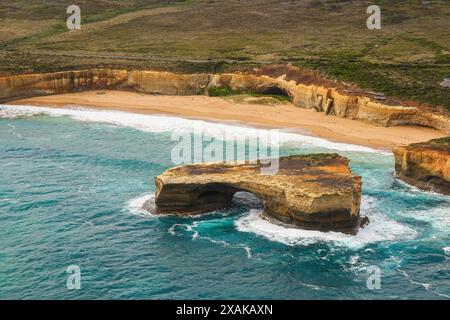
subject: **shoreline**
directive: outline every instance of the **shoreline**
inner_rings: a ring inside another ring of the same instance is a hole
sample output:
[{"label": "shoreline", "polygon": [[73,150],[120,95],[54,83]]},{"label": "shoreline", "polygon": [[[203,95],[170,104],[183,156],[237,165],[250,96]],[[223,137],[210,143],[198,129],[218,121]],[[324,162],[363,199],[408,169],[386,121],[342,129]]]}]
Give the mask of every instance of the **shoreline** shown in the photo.
[{"label": "shoreline", "polygon": [[397,146],[426,141],[447,136],[434,129],[415,126],[382,127],[360,121],[317,113],[310,109],[303,109],[287,103],[272,105],[244,102],[235,102],[228,98],[201,96],[174,96],[152,95],[123,91],[98,90],[36,97],[17,100],[7,103],[11,105],[26,105],[56,108],[61,108],[75,105],[94,109],[122,111],[140,114],[176,116],[185,118],[232,124],[248,125],[268,129],[281,129],[305,135],[309,135],[337,142],[364,146],[381,150],[390,150]]}]

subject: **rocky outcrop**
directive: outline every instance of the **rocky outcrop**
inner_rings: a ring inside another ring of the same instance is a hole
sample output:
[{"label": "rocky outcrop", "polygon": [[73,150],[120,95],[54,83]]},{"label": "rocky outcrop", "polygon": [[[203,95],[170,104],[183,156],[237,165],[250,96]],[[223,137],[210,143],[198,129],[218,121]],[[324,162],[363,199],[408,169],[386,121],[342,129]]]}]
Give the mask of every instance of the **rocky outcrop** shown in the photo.
[{"label": "rocky outcrop", "polygon": [[81,91],[103,89],[123,89],[128,87],[128,76],[127,71],[121,70],[90,70],[86,71],[79,71],[61,72],[45,74],[34,74],[0,77],[0,102],[43,95],[57,94]]},{"label": "rocky outcrop", "polygon": [[326,82],[314,81],[298,82],[305,79],[287,80],[285,74],[276,78],[263,75],[243,74],[187,74],[183,75],[164,72],[145,71],[109,70],[96,69],[85,71],[72,71],[44,74],[35,74],[0,77],[0,103],[33,96],[102,89],[129,90],[150,94],[173,95],[192,95],[203,94],[214,88],[226,87],[236,92],[285,95],[289,97],[293,104],[302,108],[308,108],[331,115],[363,121],[382,126],[415,125],[431,127],[450,135],[450,118],[445,116],[422,111],[417,108],[385,104],[365,95],[359,95],[329,86]]},{"label": "rocky outcrop", "polygon": [[84,71],[71,71],[46,74],[35,74],[0,77],[0,102],[43,95],[57,94],[90,90],[110,89],[113,90],[130,90],[150,94],[173,95],[195,95],[204,93],[212,75],[204,74],[180,75],[165,72],[114,70],[95,69]]},{"label": "rocky outcrop", "polygon": [[294,105],[303,108],[313,109],[331,115],[363,121],[385,127],[401,125],[415,125],[433,128],[450,135],[450,118],[445,116],[421,111],[417,108],[384,104],[366,96],[360,96],[333,88],[314,84],[307,84],[297,83],[293,80],[287,81],[284,76],[275,79],[267,76],[259,76],[243,74],[223,74],[214,76],[208,85],[208,89],[216,87],[228,87],[234,91],[268,94],[282,94],[290,97]]},{"label": "rocky outcrop", "polygon": [[130,71],[128,74],[128,85],[138,92],[149,94],[172,95],[194,95],[203,94],[212,76],[208,74],[176,74],[164,72],[144,71]]},{"label": "rocky outcrop", "polygon": [[235,164],[209,163],[185,165],[172,168],[155,178],[156,190],[155,208],[151,211],[156,213],[173,214],[190,214],[207,212],[229,206],[234,194],[239,191],[244,191],[252,193],[261,199],[265,209],[264,216],[271,221],[290,224],[309,229],[346,231],[350,232],[362,223],[359,215],[361,196],[361,178],[352,174],[348,166],[349,160],[336,154],[317,154],[312,155],[284,157],[280,159],[278,172],[273,175],[264,175],[260,173],[262,164],[239,163]]},{"label": "rocky outcrop", "polygon": [[423,143],[419,143],[406,146],[398,147],[393,150],[395,157],[395,166],[397,177],[404,181],[421,189],[428,190],[445,194],[450,196],[450,137],[438,139]]}]

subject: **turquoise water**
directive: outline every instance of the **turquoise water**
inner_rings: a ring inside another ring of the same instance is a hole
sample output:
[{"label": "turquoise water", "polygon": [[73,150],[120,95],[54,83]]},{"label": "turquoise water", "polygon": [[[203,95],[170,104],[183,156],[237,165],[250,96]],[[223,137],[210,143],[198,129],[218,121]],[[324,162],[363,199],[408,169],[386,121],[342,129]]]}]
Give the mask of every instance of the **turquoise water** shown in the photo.
[{"label": "turquoise water", "polygon": [[[362,214],[370,216],[371,224],[356,236],[289,229],[270,225],[259,217],[260,203],[246,193],[237,197],[232,208],[194,218],[156,217],[139,209],[143,202],[152,197],[155,176],[171,166],[172,132],[190,124],[187,120],[164,117],[133,116],[117,113],[91,113],[83,110],[21,117],[0,119],[0,298],[27,299],[186,299],[331,299],[385,299],[449,299],[450,292],[450,198],[417,190],[393,179],[393,158],[390,154],[298,136],[287,135],[281,151],[285,154],[331,151],[335,149],[351,159],[352,170],[364,178]],[[70,264],[81,267],[81,290],[66,289],[67,268]],[[381,289],[369,290],[366,283],[371,265],[381,269]],[[211,131],[219,125],[205,123]]]}]

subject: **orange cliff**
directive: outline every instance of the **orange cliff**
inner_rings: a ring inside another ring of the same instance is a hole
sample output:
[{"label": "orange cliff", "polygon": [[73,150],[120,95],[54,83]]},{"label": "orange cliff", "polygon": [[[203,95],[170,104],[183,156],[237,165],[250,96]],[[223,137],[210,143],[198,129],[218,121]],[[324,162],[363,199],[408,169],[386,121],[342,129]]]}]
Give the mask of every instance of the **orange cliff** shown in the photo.
[{"label": "orange cliff", "polygon": [[450,195],[450,137],[440,139],[432,140],[428,142],[420,143],[394,148],[393,152],[395,156],[395,167],[398,178],[421,189],[437,192],[448,195]]},{"label": "orange cliff", "polygon": [[441,115],[424,112],[414,107],[398,106],[394,106],[383,104],[365,96],[359,96],[342,93],[337,89],[319,85],[298,83],[292,80],[287,82],[284,76],[277,78],[273,78],[266,76],[259,76],[239,74],[225,74],[221,75],[215,75],[207,88],[220,87],[228,87],[233,90],[247,92],[273,94],[284,94],[290,97],[294,105],[303,108],[315,109],[320,112],[344,118],[348,118],[363,121],[377,125],[386,127],[400,125],[415,125],[434,128],[446,134],[450,134],[450,118]]},{"label": "orange cliff", "polygon": [[[233,164],[216,163],[201,163],[178,166],[170,169],[155,178],[156,190],[156,198],[147,202],[143,207],[153,213],[184,215],[203,213],[228,207],[231,203],[234,193],[242,191],[249,192],[260,198],[264,207],[264,217],[272,223],[283,223],[307,229],[356,233],[359,227],[364,227],[370,221],[365,217],[360,217],[361,190],[362,184],[361,177],[354,175],[349,168],[349,159],[335,154],[313,154],[281,157],[276,167],[272,162],[269,168],[259,163],[238,162]],[[276,169],[269,172],[264,173],[264,169]]]},{"label": "orange cliff", "polygon": [[177,74],[165,72],[94,69],[82,71],[68,71],[44,74],[35,74],[8,76],[0,77],[0,103],[9,101],[37,96],[104,89],[132,91],[148,94],[173,95],[194,95],[203,94],[216,87],[226,87],[236,91],[251,93],[272,94],[281,94],[289,96],[295,106],[303,108],[312,109],[331,115],[368,122],[380,126],[415,125],[434,128],[446,134],[450,134],[450,119],[443,115],[426,112],[413,107],[384,104],[364,95],[350,94],[322,83],[302,83],[301,81],[287,80],[285,75],[276,78],[264,75],[244,74]]}]

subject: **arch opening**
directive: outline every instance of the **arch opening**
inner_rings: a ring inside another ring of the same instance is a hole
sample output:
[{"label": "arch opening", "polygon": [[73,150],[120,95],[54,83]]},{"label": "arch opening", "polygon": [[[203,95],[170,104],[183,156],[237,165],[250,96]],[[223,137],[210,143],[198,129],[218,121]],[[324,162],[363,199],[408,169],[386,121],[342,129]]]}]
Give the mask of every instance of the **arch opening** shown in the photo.
[{"label": "arch opening", "polygon": [[264,208],[262,199],[256,195],[250,192],[226,186],[215,185],[210,188],[208,188],[199,193],[193,204],[197,208],[204,212],[229,208],[234,208],[239,210],[262,209]]},{"label": "arch opening", "polygon": [[218,191],[206,191],[199,194],[199,195],[196,200],[196,204],[199,205],[207,204],[213,202],[222,202],[225,204],[231,201],[231,196],[229,194]]},{"label": "arch opening", "polygon": [[278,96],[286,98],[290,100],[291,100],[291,98],[288,93],[284,90],[278,87],[269,87],[261,92],[261,94],[268,95]]},{"label": "arch opening", "polygon": [[263,208],[263,202],[261,198],[250,192],[246,191],[238,191],[233,195],[232,202],[232,206],[248,209],[259,209]]}]

